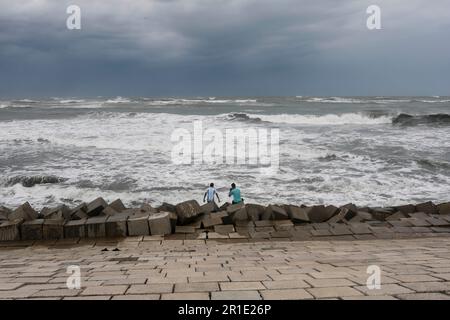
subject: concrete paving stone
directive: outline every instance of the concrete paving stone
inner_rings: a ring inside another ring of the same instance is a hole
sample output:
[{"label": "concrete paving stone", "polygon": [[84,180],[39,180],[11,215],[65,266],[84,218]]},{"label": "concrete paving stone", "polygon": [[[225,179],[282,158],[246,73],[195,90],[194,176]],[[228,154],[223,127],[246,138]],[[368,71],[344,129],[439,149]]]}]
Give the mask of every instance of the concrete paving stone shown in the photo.
[{"label": "concrete paving stone", "polygon": [[307,283],[313,287],[349,287],[355,285],[355,283],[347,279],[341,278],[334,279],[330,279],[326,278],[328,279],[314,279],[306,280]]},{"label": "concrete paving stone", "polygon": [[93,296],[84,296],[68,297],[64,297],[63,300],[109,300],[113,297],[111,296],[105,295],[99,296],[101,295],[95,295]]},{"label": "concrete paving stone", "polygon": [[332,234],[330,230],[328,229],[315,229],[310,231],[312,235],[312,236],[316,237],[325,236],[331,236]]},{"label": "concrete paving stone", "polygon": [[385,296],[381,295],[379,296],[357,296],[345,297],[341,297],[342,300],[398,300],[398,299],[392,296]]},{"label": "concrete paving stone", "polygon": [[4,283],[0,282],[0,291],[7,290],[13,290],[18,288],[22,286],[24,284],[22,283]]},{"label": "concrete paving stone", "polygon": [[37,292],[30,296],[31,297],[58,297],[73,296],[77,296],[81,291],[82,290],[68,289],[54,289],[52,290],[41,290]]},{"label": "concrete paving stone", "polygon": [[235,229],[233,225],[216,225],[214,226],[214,230],[216,233],[223,234],[227,234],[235,232]]},{"label": "concrete paving stone", "polygon": [[128,285],[117,285],[113,286],[105,286],[89,287],[85,289],[81,292],[81,295],[98,295],[103,296],[116,295],[120,295],[124,294],[127,290],[128,289]]},{"label": "concrete paving stone", "polygon": [[397,296],[399,299],[404,300],[450,300],[450,295],[436,292],[431,292],[429,293],[422,293],[402,294]]},{"label": "concrete paving stone", "polygon": [[450,281],[450,273],[432,273],[431,275],[434,277],[445,280]]},{"label": "concrete paving stone", "polygon": [[250,291],[227,291],[211,292],[211,300],[262,300],[261,296],[258,291],[254,290]]},{"label": "concrete paving stone", "polygon": [[141,295],[135,294],[137,295],[120,295],[114,296],[113,295],[112,300],[160,300],[160,295],[158,294],[151,294]]},{"label": "concrete paving stone", "polygon": [[347,297],[358,296],[362,296],[363,294],[353,288],[349,287],[323,287],[319,288],[308,288],[304,290],[306,290],[312,295],[316,298],[329,298],[347,296]]},{"label": "concrete paving stone", "polygon": [[175,284],[175,287],[174,291],[175,293],[182,292],[208,292],[219,291],[219,286],[217,282],[199,282],[197,283],[179,283]]},{"label": "concrete paving stone", "polygon": [[381,288],[379,289],[370,289],[366,286],[356,286],[355,288],[360,291],[367,295],[393,295],[402,294],[413,293],[415,292],[406,287],[406,284],[399,285],[397,284],[384,284],[383,281],[383,277],[381,280]]},{"label": "concrete paving stone", "polygon": [[435,282],[441,280],[437,278],[430,275],[424,274],[412,274],[410,275],[399,275],[391,276],[394,278],[400,281],[401,282],[407,283],[414,282]]},{"label": "concrete paving stone", "polygon": [[273,281],[264,281],[262,282],[264,286],[268,289],[296,289],[307,288],[311,286],[303,280],[275,280]]},{"label": "concrete paving stone", "polygon": [[172,293],[162,294],[161,296],[161,300],[210,300],[209,293],[197,292],[191,292],[187,293]]},{"label": "concrete paving stone", "polygon": [[260,293],[264,300],[294,300],[309,299],[313,299],[313,296],[304,289],[280,289],[278,290],[261,290]]},{"label": "concrete paving stone", "polygon": [[261,282],[249,281],[242,281],[244,282],[237,281],[234,281],[230,282],[223,282],[219,283],[221,291],[234,290],[261,290],[265,289]]},{"label": "concrete paving stone", "polygon": [[408,288],[417,292],[436,292],[449,291],[450,289],[450,282],[446,281],[442,281],[440,282],[424,282],[404,283],[403,285]]},{"label": "concrete paving stone", "polygon": [[131,285],[126,292],[127,295],[132,294],[146,294],[165,293],[169,293],[173,292],[173,289],[174,285],[170,283],[160,284],[162,283],[151,283],[153,284],[137,285]]}]

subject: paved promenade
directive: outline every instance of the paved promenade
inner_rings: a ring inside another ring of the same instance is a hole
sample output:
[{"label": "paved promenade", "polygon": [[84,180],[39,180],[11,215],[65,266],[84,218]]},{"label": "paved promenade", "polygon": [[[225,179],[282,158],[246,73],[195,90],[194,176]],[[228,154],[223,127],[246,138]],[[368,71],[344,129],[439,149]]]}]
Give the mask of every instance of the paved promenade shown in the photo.
[{"label": "paved promenade", "polygon": [[[0,299],[184,299],[406,299],[450,299],[450,237],[441,237],[408,239],[332,241],[287,241],[277,240],[250,242],[238,239],[218,240],[162,240],[157,237],[136,237],[123,240],[66,240],[30,243],[0,243]],[[381,289],[368,290],[367,285],[367,267],[376,264],[381,270]],[[81,271],[81,289],[67,289],[66,282],[68,277],[67,268],[71,265],[79,266]]]}]

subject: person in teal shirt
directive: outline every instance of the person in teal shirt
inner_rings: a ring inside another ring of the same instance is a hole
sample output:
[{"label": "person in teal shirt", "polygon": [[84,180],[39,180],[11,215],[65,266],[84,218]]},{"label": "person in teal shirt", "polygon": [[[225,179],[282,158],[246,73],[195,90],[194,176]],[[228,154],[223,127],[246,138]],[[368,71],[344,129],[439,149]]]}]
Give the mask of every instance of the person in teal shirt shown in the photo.
[{"label": "person in teal shirt", "polygon": [[236,188],[236,186],[234,182],[233,184],[232,182],[231,187],[229,194],[230,198],[231,196],[233,197],[232,204],[235,204],[240,203],[244,200],[241,197],[241,193],[239,188]]}]

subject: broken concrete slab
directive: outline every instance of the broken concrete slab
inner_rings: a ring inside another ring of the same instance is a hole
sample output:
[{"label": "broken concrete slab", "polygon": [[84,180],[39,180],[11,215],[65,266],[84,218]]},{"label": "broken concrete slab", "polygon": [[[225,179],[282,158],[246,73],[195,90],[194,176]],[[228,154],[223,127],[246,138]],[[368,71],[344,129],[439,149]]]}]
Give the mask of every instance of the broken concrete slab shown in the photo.
[{"label": "broken concrete slab", "polygon": [[15,221],[19,219],[24,219],[22,220],[27,221],[37,219],[38,215],[38,214],[31,206],[28,202],[26,202],[20,206],[12,212],[9,214],[8,219],[11,221]]},{"label": "broken concrete slab", "polygon": [[391,216],[386,217],[386,221],[401,220],[402,218],[406,218],[407,216],[403,213],[399,211],[395,213],[390,215]]},{"label": "broken concrete slab", "polygon": [[201,212],[201,213],[205,214],[209,214],[209,213],[218,211],[220,209],[214,201],[203,204],[200,208]]},{"label": "broken concrete slab", "polygon": [[106,229],[105,225],[108,218],[107,216],[98,216],[96,217],[92,217],[86,220],[86,229],[87,237],[92,238],[101,238],[106,236]]},{"label": "broken concrete slab", "polygon": [[86,223],[87,219],[85,217],[84,219],[74,220],[66,222],[64,226],[64,237],[67,238],[83,238],[87,237],[86,228]]},{"label": "broken concrete slab", "polygon": [[285,220],[289,218],[289,217],[286,211],[283,207],[275,205],[270,205],[268,206],[267,206],[264,212],[261,217],[261,220]]},{"label": "broken concrete slab", "polygon": [[286,205],[286,210],[290,219],[296,223],[309,222],[308,210],[305,208],[293,205]]},{"label": "broken concrete slab", "polygon": [[212,227],[216,225],[220,225],[224,223],[223,222],[222,217],[213,213],[212,214],[208,214],[203,217],[201,221],[202,221],[202,226],[203,228],[207,228]]},{"label": "broken concrete slab", "polygon": [[338,212],[339,210],[337,207],[330,205],[326,207],[324,205],[320,205],[318,206],[314,206],[307,208],[307,213],[310,221],[314,223],[318,223],[323,222],[328,220]]},{"label": "broken concrete slab", "polygon": [[104,209],[103,208],[102,214],[108,216],[114,216],[118,214],[119,212],[114,209],[113,207],[109,206]]},{"label": "broken concrete slab", "polygon": [[172,204],[164,202],[158,207],[157,206],[158,211],[163,212],[167,212],[176,213],[176,206]]},{"label": "broken concrete slab", "polygon": [[150,233],[148,221],[149,215],[144,215],[142,216],[131,216],[127,221],[127,223],[128,235],[133,236],[141,236],[150,235]]},{"label": "broken concrete slab", "polygon": [[43,238],[43,229],[44,219],[36,219],[34,220],[26,221],[20,226],[21,234],[21,239],[24,240],[42,240]]},{"label": "broken concrete slab", "polygon": [[234,223],[236,223],[238,221],[247,221],[248,219],[247,211],[245,206],[244,206],[238,210],[232,214],[231,213],[231,218],[233,222]]},{"label": "broken concrete slab", "polygon": [[121,200],[121,199],[117,199],[107,206],[111,208],[115,211],[119,213],[125,210],[127,209]]},{"label": "broken concrete slab", "polygon": [[170,219],[170,213],[168,212],[162,212],[150,216],[148,219],[149,226],[149,230],[151,235],[167,235],[172,233],[172,231]]},{"label": "broken concrete slab", "polygon": [[48,240],[59,239],[63,239],[64,237],[64,225],[65,223],[63,219],[47,219],[44,221],[43,228],[43,239]]},{"label": "broken concrete slab", "polygon": [[87,210],[86,212],[89,217],[94,217],[100,215],[103,210],[108,206],[107,202],[101,197],[99,197],[87,205]]},{"label": "broken concrete slab", "polygon": [[44,219],[69,220],[71,219],[71,209],[65,205],[62,205],[55,208],[43,208],[47,210],[43,210],[42,209],[41,214]]},{"label": "broken concrete slab", "polygon": [[416,212],[416,207],[414,205],[410,204],[405,204],[407,205],[398,206],[394,207],[397,211],[402,212],[404,214],[408,214]]},{"label": "broken concrete slab", "polygon": [[83,219],[88,217],[87,213],[87,204],[83,202],[83,203],[72,209],[70,214],[71,220],[78,220]]},{"label": "broken concrete slab", "polygon": [[201,216],[201,210],[200,206],[196,200],[190,200],[177,204],[176,207],[176,211],[178,218],[178,223],[183,225],[193,220],[199,216],[200,214]]},{"label": "broken concrete slab", "polygon": [[247,204],[245,205],[248,217],[251,221],[257,221],[261,220],[263,213],[264,215],[265,208],[264,206],[256,204]]},{"label": "broken concrete slab", "polygon": [[332,223],[342,223],[350,221],[350,220],[356,216],[357,216],[357,212],[354,211],[349,209],[346,207],[341,207],[339,210],[339,212],[330,218],[327,222]]},{"label": "broken concrete slab", "polygon": [[423,212],[429,214],[439,214],[437,206],[432,202],[430,201],[427,202],[421,203],[416,205],[416,211],[421,212]]},{"label": "broken concrete slab", "polygon": [[448,203],[442,203],[437,206],[437,207],[439,214],[443,215],[450,214],[450,202],[446,202]]},{"label": "broken concrete slab", "polygon": [[140,212],[143,213],[150,214],[157,213],[158,211],[157,209],[152,206],[148,203],[144,203],[140,208]]}]

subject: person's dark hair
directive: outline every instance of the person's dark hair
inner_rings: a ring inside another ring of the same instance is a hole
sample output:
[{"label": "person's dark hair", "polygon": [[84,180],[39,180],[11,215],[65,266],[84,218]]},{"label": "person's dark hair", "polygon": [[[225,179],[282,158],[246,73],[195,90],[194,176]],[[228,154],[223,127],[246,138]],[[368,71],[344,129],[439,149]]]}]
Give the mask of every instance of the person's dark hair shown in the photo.
[{"label": "person's dark hair", "polygon": [[210,187],[214,187],[214,183],[210,183]]},{"label": "person's dark hair", "polygon": [[236,184],[234,183],[232,183],[231,186],[232,188],[236,188]]}]

